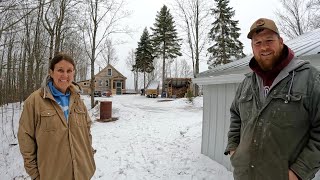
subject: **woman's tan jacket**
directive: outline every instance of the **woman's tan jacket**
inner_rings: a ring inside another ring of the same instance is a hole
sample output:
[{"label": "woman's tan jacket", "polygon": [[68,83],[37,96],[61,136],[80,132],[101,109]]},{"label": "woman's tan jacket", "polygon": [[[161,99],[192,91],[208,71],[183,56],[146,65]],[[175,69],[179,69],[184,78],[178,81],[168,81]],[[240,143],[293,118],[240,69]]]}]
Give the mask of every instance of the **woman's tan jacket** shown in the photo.
[{"label": "woman's tan jacket", "polygon": [[91,122],[86,108],[80,97],[79,90],[75,85],[71,85],[70,89],[71,93],[70,98],[68,124],[61,107],[57,104],[48,87],[43,87],[33,93],[25,100],[23,110],[19,124],[18,137],[20,150],[24,160],[24,164],[26,171],[32,179],[51,180],[89,180],[93,175],[95,171],[95,165],[92,144],[92,137],[90,131]]}]

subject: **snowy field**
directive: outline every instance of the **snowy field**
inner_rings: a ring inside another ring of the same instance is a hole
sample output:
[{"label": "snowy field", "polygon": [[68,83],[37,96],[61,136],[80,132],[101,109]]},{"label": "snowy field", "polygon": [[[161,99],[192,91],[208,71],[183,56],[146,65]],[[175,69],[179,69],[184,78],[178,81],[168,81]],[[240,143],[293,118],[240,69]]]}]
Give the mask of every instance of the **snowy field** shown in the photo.
[{"label": "snowy field", "polygon": [[[151,180],[155,179],[168,180],[233,180],[232,173],[228,171],[221,165],[200,153],[201,146],[202,112],[202,97],[194,98],[194,103],[190,103],[185,98],[159,102],[164,99],[160,98],[152,99],[137,95],[122,95],[108,98],[98,98],[95,100],[104,101],[112,101],[112,116],[120,118],[117,121],[105,123],[94,121],[99,118],[99,105],[89,111],[94,122],[92,126],[93,146],[97,151],[95,155],[95,159],[97,167],[93,180]],[[21,108],[20,104],[11,104],[0,108],[1,125],[0,170],[0,180],[19,179],[29,179],[26,174],[23,167],[23,161],[19,151],[16,137]],[[82,96],[89,110],[90,100],[88,96]]]}]

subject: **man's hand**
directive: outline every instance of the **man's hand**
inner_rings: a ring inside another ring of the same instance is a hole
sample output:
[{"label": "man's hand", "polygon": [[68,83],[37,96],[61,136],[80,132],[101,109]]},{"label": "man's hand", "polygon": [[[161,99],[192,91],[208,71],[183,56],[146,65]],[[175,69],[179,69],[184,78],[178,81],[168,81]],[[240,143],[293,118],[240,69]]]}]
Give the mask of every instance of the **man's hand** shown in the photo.
[{"label": "man's hand", "polygon": [[[288,174],[289,178],[289,180],[299,180],[295,173],[293,171],[289,170]],[[231,152],[230,151],[230,153],[231,153]]]},{"label": "man's hand", "polygon": [[230,151],[230,156],[232,156],[233,155],[235,151],[233,150],[234,151]]}]

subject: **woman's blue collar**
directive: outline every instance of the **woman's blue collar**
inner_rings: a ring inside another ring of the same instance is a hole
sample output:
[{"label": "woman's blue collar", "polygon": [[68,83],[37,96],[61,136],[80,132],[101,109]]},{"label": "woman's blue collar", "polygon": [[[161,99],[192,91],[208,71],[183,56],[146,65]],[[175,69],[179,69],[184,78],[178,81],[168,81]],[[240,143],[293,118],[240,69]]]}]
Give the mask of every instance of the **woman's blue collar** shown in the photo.
[{"label": "woman's blue collar", "polygon": [[70,91],[67,91],[66,94],[65,94],[60,91],[54,86],[52,81],[49,81],[48,84],[49,87],[53,96],[69,96],[70,95]]}]

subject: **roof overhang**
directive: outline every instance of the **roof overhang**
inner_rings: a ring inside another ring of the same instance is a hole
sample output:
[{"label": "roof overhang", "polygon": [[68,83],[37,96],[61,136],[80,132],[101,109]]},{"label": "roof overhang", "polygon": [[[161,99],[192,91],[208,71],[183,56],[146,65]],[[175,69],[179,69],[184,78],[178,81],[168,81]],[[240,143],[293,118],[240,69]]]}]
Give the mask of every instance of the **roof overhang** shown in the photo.
[{"label": "roof overhang", "polygon": [[236,83],[240,83],[245,77],[245,75],[243,74],[228,74],[228,75],[210,76],[209,77],[195,78],[192,79],[192,82],[199,85],[210,85],[223,84]]},{"label": "roof overhang", "polygon": [[[241,69],[237,69],[239,70],[238,72],[234,71],[233,74],[223,74],[223,72],[218,72],[222,74],[220,74],[210,75],[208,72],[207,76],[194,78],[192,80],[193,83],[200,85],[210,85],[221,84],[238,83],[243,82],[241,81],[245,78],[245,74],[249,72],[251,70],[250,69],[247,65],[247,67]],[[298,58],[300,59],[310,61],[311,64],[315,67],[320,70],[320,54],[314,54],[312,55],[302,56]]]}]

